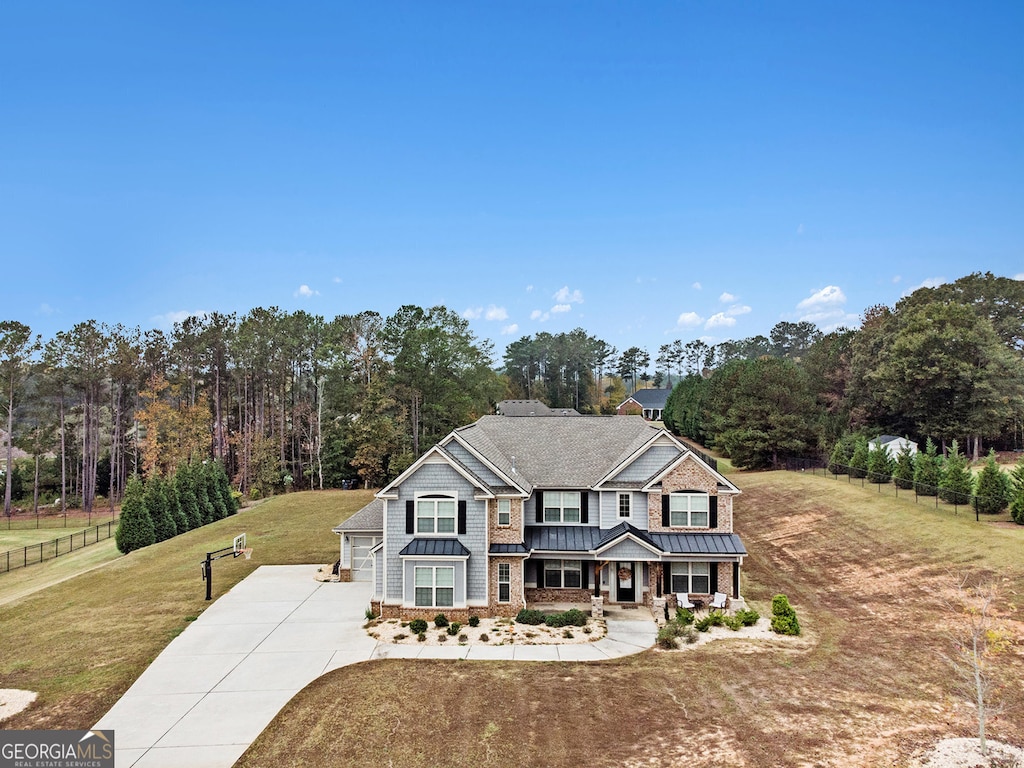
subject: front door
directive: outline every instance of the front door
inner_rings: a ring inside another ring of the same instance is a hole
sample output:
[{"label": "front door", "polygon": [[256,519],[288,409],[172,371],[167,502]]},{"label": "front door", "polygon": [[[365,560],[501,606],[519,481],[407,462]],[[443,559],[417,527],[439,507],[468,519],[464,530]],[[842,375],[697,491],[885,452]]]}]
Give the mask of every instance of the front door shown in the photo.
[{"label": "front door", "polygon": [[631,562],[619,562],[616,567],[617,583],[616,593],[618,602],[631,603],[636,601],[636,594],[634,576],[634,564]]}]

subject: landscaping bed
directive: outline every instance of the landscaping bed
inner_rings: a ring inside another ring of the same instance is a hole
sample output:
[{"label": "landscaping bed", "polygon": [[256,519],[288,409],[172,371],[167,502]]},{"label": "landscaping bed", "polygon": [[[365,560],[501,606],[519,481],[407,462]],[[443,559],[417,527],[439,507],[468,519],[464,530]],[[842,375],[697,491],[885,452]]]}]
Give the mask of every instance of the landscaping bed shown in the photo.
[{"label": "landscaping bed", "polygon": [[[465,624],[443,621],[439,624],[434,620],[420,624],[392,619],[370,619],[364,627],[370,636],[382,643],[421,645],[538,645],[587,643],[606,637],[606,623],[602,621],[583,616],[584,624],[579,626],[568,622],[563,626],[550,626],[545,623],[533,624],[520,622],[508,617],[488,618],[471,617],[470,622]],[[551,616],[564,616],[570,612],[563,614],[547,614]],[[580,617],[570,617],[578,621]]]}]

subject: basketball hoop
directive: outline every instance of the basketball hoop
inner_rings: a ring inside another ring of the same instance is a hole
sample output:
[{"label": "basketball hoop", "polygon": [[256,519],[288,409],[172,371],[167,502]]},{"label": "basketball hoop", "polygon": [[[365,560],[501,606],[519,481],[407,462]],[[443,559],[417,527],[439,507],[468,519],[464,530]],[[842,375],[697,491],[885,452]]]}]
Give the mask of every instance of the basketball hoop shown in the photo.
[{"label": "basketball hoop", "polygon": [[244,556],[246,560],[250,560],[253,550],[252,548],[246,548],[241,550],[241,552]]}]

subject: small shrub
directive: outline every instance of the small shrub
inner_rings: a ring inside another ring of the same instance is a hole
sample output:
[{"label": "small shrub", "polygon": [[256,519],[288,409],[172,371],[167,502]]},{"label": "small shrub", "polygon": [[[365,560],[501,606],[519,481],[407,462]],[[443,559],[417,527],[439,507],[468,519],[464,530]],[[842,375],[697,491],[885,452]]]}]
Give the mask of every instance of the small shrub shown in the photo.
[{"label": "small shrub", "polygon": [[518,623],[530,625],[538,625],[544,623],[545,619],[543,613],[539,610],[523,608],[518,613],[514,620]]},{"label": "small shrub", "polygon": [[474,615],[469,617],[468,622],[469,626],[474,628],[478,626],[480,622],[479,616]]},{"label": "small shrub", "polygon": [[442,613],[440,613],[435,616],[433,621],[436,628],[440,629],[448,626],[449,622],[448,618]]},{"label": "small shrub", "polygon": [[567,639],[572,639],[575,637],[570,629],[567,628],[563,630],[562,636]]},{"label": "small shrub", "polygon": [[394,637],[394,641],[399,641],[404,640],[407,636],[409,636],[404,633],[397,633]]},{"label": "small shrub", "polygon": [[724,617],[724,625],[729,629],[733,631],[737,631],[743,626],[742,620],[738,617],[734,615]]},{"label": "small shrub", "polygon": [[458,640],[460,644],[464,644],[468,642],[468,635],[464,633],[463,633],[459,635]]},{"label": "small shrub", "polygon": [[442,643],[446,642],[447,640],[447,636],[445,632],[440,632],[438,635],[438,641]]},{"label": "small shrub", "polygon": [[701,632],[705,632],[709,631],[710,627],[712,626],[711,615],[710,615],[696,621],[693,626],[697,631]]},{"label": "small shrub", "polygon": [[571,609],[561,613],[557,613],[549,615],[544,618],[544,623],[553,628],[559,628],[567,626],[586,626],[588,618],[583,612],[578,609]]},{"label": "small shrub", "polygon": [[458,635],[461,628],[461,624],[457,622],[452,622],[447,628],[447,634],[454,637],[454,636]]},{"label": "small shrub", "polygon": [[682,626],[680,636],[683,641],[688,644],[696,643],[699,635],[693,626]]},{"label": "small shrub", "polygon": [[426,620],[418,618],[409,622],[409,628],[412,633],[419,635],[424,633],[427,631],[428,627]]},{"label": "small shrub", "polygon": [[723,613],[719,611],[716,611],[709,614],[708,619],[711,626],[723,626],[725,622],[725,617]]},{"label": "small shrub", "polygon": [[736,611],[734,615],[739,619],[743,626],[747,627],[752,626],[760,619],[760,615],[756,610],[743,608]]},{"label": "small shrub", "polygon": [[479,640],[484,643],[489,642],[489,638],[488,634],[484,633],[483,633],[479,636]]},{"label": "small shrub", "polygon": [[678,633],[679,625],[674,622],[670,622],[659,629],[656,640],[658,647],[668,650],[677,648],[678,644]]},{"label": "small shrub", "polygon": [[368,621],[373,620],[375,617],[373,610],[369,608],[367,608],[364,613],[364,618]]},{"label": "small shrub", "polygon": [[774,597],[772,603],[772,610],[771,629],[778,634],[791,635],[800,635],[800,628],[795,611],[791,606],[786,596],[781,594]]},{"label": "small shrub", "polygon": [[425,642],[427,638],[425,632],[421,632],[417,634],[417,638],[418,642]]},{"label": "small shrub", "polygon": [[584,634],[588,634],[588,635],[592,633],[592,630],[590,626],[584,626],[583,629]]},{"label": "small shrub", "polygon": [[676,622],[686,626],[692,625],[695,619],[694,614],[688,609],[676,607]]}]

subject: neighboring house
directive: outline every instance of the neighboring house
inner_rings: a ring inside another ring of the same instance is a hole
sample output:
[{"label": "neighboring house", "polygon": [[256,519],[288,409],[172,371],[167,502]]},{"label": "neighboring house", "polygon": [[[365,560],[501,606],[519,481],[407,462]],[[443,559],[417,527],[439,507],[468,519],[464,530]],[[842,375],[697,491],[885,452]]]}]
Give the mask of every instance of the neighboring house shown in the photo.
[{"label": "neighboring house", "polygon": [[540,400],[530,399],[532,400],[505,400],[498,403],[495,409],[499,415],[516,417],[551,416],[580,416],[579,412],[571,408],[560,408],[552,409]]},{"label": "neighboring house", "polygon": [[653,605],[653,599],[666,596],[671,607],[680,592],[702,599],[719,590],[740,601],[740,568],[747,551],[733,529],[733,499],[739,489],[666,431],[652,426],[639,417],[516,418],[487,415],[471,425],[454,430],[381,491],[372,502],[333,530],[341,535],[340,578],[373,581],[372,607],[386,617],[432,617],[441,610],[451,617],[513,615],[526,604],[558,602],[590,603],[592,596],[614,603]]},{"label": "neighboring house", "polygon": [[889,435],[881,435],[870,441],[870,445],[873,451],[881,448],[885,450],[891,459],[895,460],[904,447],[908,448],[912,456],[918,452],[918,448],[917,444],[907,438],[903,438]]},{"label": "neighboring house", "polygon": [[617,407],[617,415],[641,415],[645,419],[658,421],[662,420],[664,409],[671,389],[648,389],[639,389]]}]

